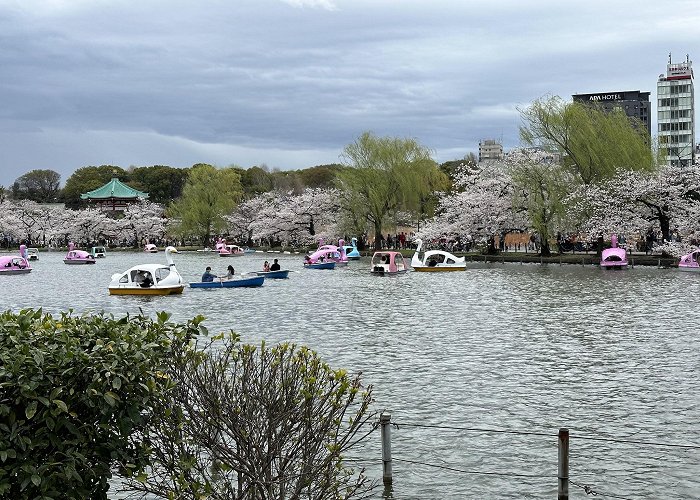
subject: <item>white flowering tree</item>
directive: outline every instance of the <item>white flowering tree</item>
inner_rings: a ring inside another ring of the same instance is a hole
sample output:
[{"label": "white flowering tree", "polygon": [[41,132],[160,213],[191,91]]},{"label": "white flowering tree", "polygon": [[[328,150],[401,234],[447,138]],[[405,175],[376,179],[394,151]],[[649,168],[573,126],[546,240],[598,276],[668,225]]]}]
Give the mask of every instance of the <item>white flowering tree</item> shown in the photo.
[{"label": "white flowering tree", "polygon": [[113,221],[100,210],[95,208],[87,208],[79,210],[64,210],[56,224],[51,230],[51,238],[60,243],[68,241],[73,241],[79,244],[84,243],[86,244],[103,238],[110,233]]},{"label": "white flowering tree", "polygon": [[[664,166],[654,173],[632,172],[622,172],[615,178],[598,185],[581,187],[572,196],[571,208],[578,218],[585,221],[582,226],[583,230],[596,235],[620,234],[644,236],[658,230],[662,236],[662,243],[672,241],[672,234],[677,234],[687,241],[699,239],[700,203],[700,166],[696,164],[689,167]],[[668,252],[676,254],[688,249],[678,247],[678,251]]]},{"label": "white flowering tree", "polygon": [[136,246],[150,239],[159,239],[163,237],[166,231],[166,220],[164,217],[164,209],[162,205],[145,200],[131,204],[124,210],[122,218],[116,220],[114,226],[116,237],[132,240]]},{"label": "white flowering tree", "polygon": [[274,216],[275,210],[278,205],[278,200],[275,192],[264,192],[239,204],[232,213],[224,216],[227,227],[227,232],[232,235],[239,241],[251,244],[253,239],[260,239],[265,227],[271,216]]},{"label": "white flowering tree", "polygon": [[338,191],[334,189],[308,188],[299,194],[288,192],[276,192],[264,193],[242,204],[225,219],[234,231],[255,240],[279,240],[298,245],[307,245],[321,237],[329,238],[337,236]]},{"label": "white flowering tree", "polygon": [[514,155],[502,161],[478,165],[460,165],[455,175],[452,192],[446,193],[440,198],[436,216],[426,222],[417,235],[426,240],[448,237],[459,238],[463,240],[488,241],[492,247],[495,235],[509,231],[521,231],[530,227],[525,208],[516,206],[513,202],[516,197],[516,187],[513,180],[512,166],[523,160]]},{"label": "white flowering tree", "polygon": [[29,200],[21,200],[19,201],[3,201],[0,205],[0,230],[6,237],[17,240],[23,240],[28,243],[45,244],[56,228],[63,225],[65,209],[61,207],[45,206]]}]

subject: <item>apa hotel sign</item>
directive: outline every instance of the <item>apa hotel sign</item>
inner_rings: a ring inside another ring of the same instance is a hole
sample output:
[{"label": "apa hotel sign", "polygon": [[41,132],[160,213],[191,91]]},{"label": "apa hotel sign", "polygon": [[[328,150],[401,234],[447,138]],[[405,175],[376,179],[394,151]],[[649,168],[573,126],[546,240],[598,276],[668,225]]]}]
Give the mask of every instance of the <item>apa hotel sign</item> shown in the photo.
[{"label": "apa hotel sign", "polygon": [[623,99],[622,95],[617,93],[606,93],[602,94],[591,94],[587,97],[589,101],[617,101]]}]

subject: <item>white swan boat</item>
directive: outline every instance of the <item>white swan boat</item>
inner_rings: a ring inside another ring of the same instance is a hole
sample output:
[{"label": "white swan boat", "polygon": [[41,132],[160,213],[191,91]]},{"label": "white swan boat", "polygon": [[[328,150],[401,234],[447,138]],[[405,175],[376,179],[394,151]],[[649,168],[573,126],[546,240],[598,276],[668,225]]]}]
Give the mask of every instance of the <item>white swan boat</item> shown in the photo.
[{"label": "white swan boat", "polygon": [[109,295],[162,295],[181,294],[185,285],[173,262],[172,254],[178,252],[174,247],[168,246],[165,250],[167,265],[161,264],[143,264],[135,266],[122,273],[114,274],[109,285]]},{"label": "white swan boat", "polygon": [[464,257],[458,257],[448,252],[440,250],[431,250],[424,253],[421,259],[420,254],[423,243],[421,239],[416,239],[417,247],[411,261],[411,265],[415,271],[422,272],[435,272],[464,271],[466,268],[466,262]]}]

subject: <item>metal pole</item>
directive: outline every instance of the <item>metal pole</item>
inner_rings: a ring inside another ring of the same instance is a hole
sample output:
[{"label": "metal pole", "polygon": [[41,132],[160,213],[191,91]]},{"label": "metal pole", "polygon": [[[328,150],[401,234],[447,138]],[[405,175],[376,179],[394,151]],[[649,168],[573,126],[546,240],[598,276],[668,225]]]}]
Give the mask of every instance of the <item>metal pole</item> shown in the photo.
[{"label": "metal pole", "polygon": [[383,473],[383,483],[386,487],[392,485],[393,480],[392,475],[391,438],[390,430],[391,426],[391,413],[382,413],[380,416],[382,447]]},{"label": "metal pole", "polygon": [[561,427],[558,434],[558,500],[569,500],[569,430]]}]

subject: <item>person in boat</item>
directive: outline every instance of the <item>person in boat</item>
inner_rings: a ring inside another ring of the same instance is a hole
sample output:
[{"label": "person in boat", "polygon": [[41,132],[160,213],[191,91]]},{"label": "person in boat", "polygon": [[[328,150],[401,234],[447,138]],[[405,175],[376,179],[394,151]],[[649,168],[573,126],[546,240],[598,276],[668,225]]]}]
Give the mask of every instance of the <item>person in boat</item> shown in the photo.
[{"label": "person in boat", "polygon": [[150,273],[148,272],[142,272],[141,275],[142,275],[142,279],[140,283],[139,282],[140,287],[147,288],[152,286],[153,285],[153,281]]},{"label": "person in boat", "polygon": [[306,264],[310,264],[311,262],[310,255],[308,254],[306,254],[304,258],[304,263]]},{"label": "person in boat", "polygon": [[269,272],[270,270],[270,265],[268,261],[265,261],[263,267],[263,272]]},{"label": "person in boat", "polygon": [[235,272],[235,270],[232,265],[228,265],[227,269],[227,273],[223,278],[227,279],[228,280],[233,279]]},{"label": "person in boat", "polygon": [[278,259],[274,259],[274,261],[272,265],[270,267],[270,271],[279,271],[281,268],[278,262]]},{"label": "person in boat", "polygon": [[203,282],[213,282],[216,277],[212,272],[211,274],[211,267],[207,266],[201,278],[202,283]]},{"label": "person in boat", "polygon": [[428,263],[429,268],[430,267],[434,267],[437,266],[438,262],[436,258],[432,256]]}]

